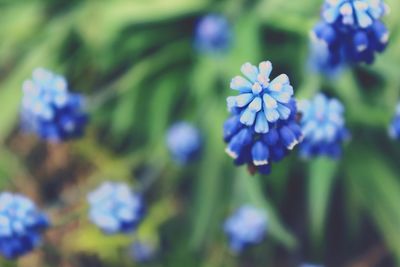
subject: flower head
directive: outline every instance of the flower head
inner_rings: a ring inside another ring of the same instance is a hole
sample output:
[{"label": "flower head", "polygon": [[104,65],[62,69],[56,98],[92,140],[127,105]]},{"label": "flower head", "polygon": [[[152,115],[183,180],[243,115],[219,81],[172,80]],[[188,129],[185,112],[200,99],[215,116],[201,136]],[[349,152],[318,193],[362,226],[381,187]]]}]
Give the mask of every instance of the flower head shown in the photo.
[{"label": "flower head", "polygon": [[227,51],[231,44],[232,34],[230,25],[228,21],[224,16],[215,14],[211,14],[204,17],[199,21],[196,29],[195,38],[195,45],[199,51],[206,53],[216,53],[223,52]]},{"label": "flower head", "polygon": [[122,233],[132,231],[136,228],[141,221],[144,215],[144,205],[142,199],[139,195],[134,194],[126,184],[121,183],[105,182],[98,189],[88,194],[88,201],[90,206],[89,217],[91,221],[95,224],[103,231],[108,234]]},{"label": "flower head", "polygon": [[238,91],[238,95],[227,97],[228,108],[231,112],[240,113],[240,122],[247,126],[253,126],[256,133],[264,134],[268,132],[272,124],[281,121],[287,121],[291,114],[290,103],[293,97],[293,88],[290,84],[289,78],[286,74],[282,74],[271,80],[270,75],[272,71],[272,64],[268,60],[260,63],[258,68],[248,63],[245,64],[240,68],[245,77],[237,76],[233,78],[230,85],[231,89]]},{"label": "flower head", "polygon": [[264,211],[260,209],[250,205],[244,205],[237,210],[233,215],[226,220],[224,226],[224,230],[228,237],[230,242],[230,247],[233,252],[241,252],[246,246],[260,243],[264,238],[266,233],[267,227],[267,217]]},{"label": "flower head", "polygon": [[190,124],[185,122],[179,122],[171,126],[167,132],[166,141],[167,146],[174,160],[181,164],[186,164],[191,161],[195,159],[200,153],[202,145],[202,141],[201,136],[197,128]]},{"label": "flower head", "polygon": [[60,141],[80,137],[83,133],[84,128],[87,122],[87,116],[83,111],[84,98],[81,95],[69,93],[67,82],[64,77],[55,74],[42,68],[38,68],[33,71],[32,79],[25,81],[23,85],[23,94],[21,114],[22,127],[29,132],[33,132],[45,140]]},{"label": "flower head", "polygon": [[13,259],[23,255],[31,251],[40,244],[41,238],[41,232],[49,226],[49,222],[46,216],[38,210],[32,201],[21,195],[6,192],[0,194],[0,252],[5,258]]},{"label": "flower head", "polygon": [[382,0],[326,0],[321,15],[322,20],[316,26],[313,30],[313,37],[318,39],[325,43],[329,50],[331,58],[329,61],[334,65],[341,63],[357,63],[359,62],[372,63],[376,52],[381,52],[386,48],[390,34],[385,26],[380,19],[387,13],[388,9]]},{"label": "flower head", "polygon": [[400,137],[400,101],[398,104],[397,102],[394,118],[393,118],[389,127],[389,136],[394,139],[399,139]]},{"label": "flower head", "polygon": [[344,140],[348,138],[348,132],[345,126],[344,116],[343,118],[344,109],[343,105],[336,99],[328,99],[324,94],[317,94],[311,101],[305,100],[299,102],[299,110],[302,115],[301,124],[304,139],[300,146],[300,153],[305,157],[311,157],[321,155],[326,155],[335,158],[339,157],[341,154],[341,147]]},{"label": "flower head", "polygon": [[253,172],[257,171],[263,174],[268,174],[270,171],[270,163],[273,161],[279,161],[283,159],[289,150],[291,150],[302,140],[302,133],[296,117],[297,111],[296,102],[293,96],[293,89],[289,82],[289,79],[284,73],[271,81],[269,77],[272,70],[271,62],[267,61],[260,63],[259,68],[247,63],[242,66],[242,71],[246,78],[239,76],[235,77],[231,83],[231,88],[239,92],[238,96],[228,97],[227,102],[231,117],[224,123],[224,140],[228,144],[225,152],[235,160],[235,164],[240,165],[247,164]]}]

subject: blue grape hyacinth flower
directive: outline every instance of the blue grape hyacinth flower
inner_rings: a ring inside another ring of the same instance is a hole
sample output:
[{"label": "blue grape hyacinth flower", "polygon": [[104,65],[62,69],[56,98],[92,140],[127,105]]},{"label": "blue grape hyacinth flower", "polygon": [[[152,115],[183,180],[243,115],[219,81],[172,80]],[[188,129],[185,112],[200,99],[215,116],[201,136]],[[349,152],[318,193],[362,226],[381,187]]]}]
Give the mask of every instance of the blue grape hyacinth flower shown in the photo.
[{"label": "blue grape hyacinth flower", "polygon": [[88,120],[87,116],[84,112],[84,99],[81,95],[68,92],[68,84],[64,77],[60,76],[42,68],[38,68],[33,71],[32,78],[23,83],[23,95],[21,111],[21,119],[22,127],[25,131],[35,133],[44,140],[57,141],[64,141],[82,136]]},{"label": "blue grape hyacinth flower", "polygon": [[225,221],[224,226],[224,230],[229,239],[229,244],[230,248],[233,252],[238,253],[250,245],[255,245],[261,243],[265,237],[267,229],[267,216],[263,210],[250,205],[245,205],[237,209],[235,213]]},{"label": "blue grape hyacinth flower", "polygon": [[41,239],[41,234],[49,225],[49,221],[46,215],[39,211],[31,200],[22,195],[5,192],[0,194],[0,254],[9,259],[15,259],[28,253],[40,245]]},{"label": "blue grape hyacinth flower", "polygon": [[144,216],[144,212],[145,210],[143,201],[141,196],[132,192],[128,185],[121,183],[105,182],[96,190],[88,194],[88,201],[90,206],[89,217],[92,223],[98,226],[104,233],[108,234],[125,233],[135,230]]},{"label": "blue grape hyacinth flower", "polygon": [[389,136],[393,139],[400,139],[400,102],[396,104],[396,109],[394,117],[391,122],[388,131],[389,129]]},{"label": "blue grape hyacinth flower", "polygon": [[179,122],[174,124],[168,129],[166,137],[166,141],[167,147],[174,160],[180,164],[186,164],[196,159],[200,154],[202,146],[202,140],[201,135],[199,131],[196,127],[189,123],[185,122]]},{"label": "blue grape hyacinth flower", "polygon": [[355,63],[364,62],[369,64],[374,61],[375,53],[384,51],[388,43],[389,37],[389,31],[381,20],[384,15],[388,13],[388,8],[383,0],[326,0],[321,13],[321,20],[315,27],[312,32],[314,37],[324,42],[329,52],[330,57],[328,61],[334,66],[343,63]]},{"label": "blue grape hyacinth flower", "polygon": [[259,64],[259,68],[247,63],[242,66],[242,71],[246,78],[239,76],[235,77],[231,82],[231,88],[239,92],[239,96],[232,96],[227,98],[228,109],[231,114],[230,118],[224,123],[224,140],[227,144],[226,153],[233,158],[236,165],[240,165],[247,164],[252,173],[257,171],[263,174],[270,174],[270,163],[282,160],[287,154],[291,150],[302,140],[302,134],[300,126],[297,120],[297,111],[296,102],[293,96],[293,89],[290,84],[288,76],[284,74],[281,75],[271,81],[269,77],[272,70],[272,65],[268,60]]},{"label": "blue grape hyacinth flower", "polygon": [[299,102],[299,110],[301,114],[301,125],[304,139],[299,148],[301,155],[306,158],[322,155],[328,156],[332,158],[337,158],[341,155],[343,142],[350,136],[346,127],[345,128],[344,111],[344,106],[336,99],[329,99],[324,95],[320,93],[315,96],[312,100],[304,100]]},{"label": "blue grape hyacinth flower", "polygon": [[232,32],[231,27],[228,21],[224,16],[216,14],[211,14],[202,18],[198,23],[195,32],[195,46],[200,52],[207,53],[221,53],[226,52],[229,48],[231,44],[232,40]]}]

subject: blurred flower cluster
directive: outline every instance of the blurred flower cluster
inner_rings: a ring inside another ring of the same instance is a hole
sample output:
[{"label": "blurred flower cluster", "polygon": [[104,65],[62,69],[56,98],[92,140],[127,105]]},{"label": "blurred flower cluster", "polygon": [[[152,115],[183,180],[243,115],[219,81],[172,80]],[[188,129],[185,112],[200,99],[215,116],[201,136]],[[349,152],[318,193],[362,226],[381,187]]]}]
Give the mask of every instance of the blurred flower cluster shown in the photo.
[{"label": "blurred flower cluster", "polygon": [[302,131],[304,135],[304,139],[300,146],[300,154],[304,157],[308,158],[320,155],[326,155],[337,159],[341,154],[341,146],[343,141],[348,138],[349,135],[347,130],[344,125],[344,118],[343,116],[344,108],[340,102],[336,99],[328,99],[324,94],[317,94],[311,101],[305,100],[299,102],[299,110],[302,117],[301,121]]},{"label": "blurred flower cluster", "polygon": [[[326,0],[322,8],[321,15],[321,20],[314,28],[311,35],[311,40],[313,44],[319,51],[318,65],[323,69],[328,70],[333,69],[341,64],[365,62],[366,63],[372,63],[377,52],[381,52],[386,48],[389,38],[389,33],[386,27],[381,20],[384,15],[388,13],[388,6],[381,0]],[[321,49],[327,51],[321,53]]]},{"label": "blurred flower cluster", "polygon": [[46,216],[37,209],[31,200],[22,195],[5,192],[0,194],[0,253],[7,258],[11,259],[16,258],[31,251],[39,245],[41,241],[41,232],[49,226],[49,222]]},{"label": "blurred flower cluster", "polygon": [[67,82],[65,78],[42,68],[38,68],[33,71],[32,79],[23,82],[23,96],[21,114],[22,127],[26,131],[35,133],[43,139],[54,141],[61,141],[76,138],[82,136],[87,121],[87,117],[83,110],[84,106],[84,100],[81,95],[68,92]]}]

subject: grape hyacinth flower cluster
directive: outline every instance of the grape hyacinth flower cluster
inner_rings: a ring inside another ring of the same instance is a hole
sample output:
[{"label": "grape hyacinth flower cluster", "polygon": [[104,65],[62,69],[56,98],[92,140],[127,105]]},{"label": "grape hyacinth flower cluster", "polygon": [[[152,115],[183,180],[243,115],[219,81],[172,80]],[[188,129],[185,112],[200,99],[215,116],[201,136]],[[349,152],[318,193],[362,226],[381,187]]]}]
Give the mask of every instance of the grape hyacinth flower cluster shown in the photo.
[{"label": "grape hyacinth flower cluster", "polygon": [[334,67],[342,63],[358,63],[362,62],[370,64],[374,61],[375,53],[384,51],[388,43],[389,37],[389,33],[385,25],[381,20],[383,16],[387,14],[389,9],[382,0],[325,0],[322,10],[321,16],[321,20],[315,27],[312,32],[312,39],[317,40],[324,44],[328,52],[328,57],[325,59],[327,64]]},{"label": "grape hyacinth flower cluster", "polygon": [[202,139],[198,129],[191,124],[184,122],[179,122],[174,124],[169,128],[167,132],[166,141],[167,147],[174,160],[178,163],[183,165],[188,163],[196,159],[200,155],[202,144]]},{"label": "grape hyacinth flower cluster", "polygon": [[68,92],[68,85],[65,78],[42,68],[38,68],[33,71],[32,78],[23,83],[23,96],[21,112],[21,116],[22,128],[27,131],[35,133],[44,140],[57,141],[64,141],[82,136],[88,119],[83,110],[84,99],[81,95]]},{"label": "grape hyacinth flower cluster", "polygon": [[96,190],[88,194],[88,201],[90,205],[89,217],[92,223],[98,226],[101,230],[107,234],[126,233],[135,230],[141,221],[144,215],[144,204],[141,196],[133,193],[128,185],[121,183],[105,182]]},{"label": "grape hyacinth flower cluster", "polygon": [[211,14],[202,18],[198,23],[195,33],[195,46],[200,52],[207,53],[221,53],[226,52],[229,48],[231,44],[232,37],[232,33],[230,25],[228,21],[224,16],[216,14]]},{"label": "grape hyacinth flower cluster", "polygon": [[311,101],[307,100],[299,101],[299,110],[301,114],[301,125],[304,139],[299,148],[300,153],[303,157],[308,158],[321,155],[325,155],[334,158],[338,158],[341,154],[342,148],[342,143],[348,138],[349,134],[345,126],[345,121],[343,116],[344,108],[342,104],[336,99],[329,99],[324,95],[320,93],[315,96]]},{"label": "grape hyacinth flower cluster", "polygon": [[27,253],[28,253],[37,247],[41,241],[41,233],[49,226],[49,222],[46,216],[38,210],[32,201],[24,196],[17,194],[13,194],[8,192],[0,193],[0,254],[9,259],[14,259]]},{"label": "grape hyacinth flower cluster", "polygon": [[270,76],[272,69],[272,64],[268,61],[260,63],[258,68],[248,63],[244,64],[241,69],[246,78],[238,76],[232,79],[230,88],[238,92],[238,96],[231,96],[227,98],[228,109],[232,116],[224,123],[224,139],[227,144],[226,152],[234,159],[235,164],[240,165],[247,164],[252,172],[257,171],[263,174],[269,174],[271,161],[279,161],[283,159],[289,150],[292,150],[302,139],[302,134],[300,126],[297,121],[297,111],[296,102],[293,96],[293,88],[290,84],[288,76],[283,73],[271,81]]},{"label": "grape hyacinth flower cluster", "polygon": [[233,252],[238,253],[248,246],[257,244],[261,243],[264,238],[266,234],[267,226],[267,217],[264,211],[260,209],[250,205],[244,205],[239,208],[232,216],[227,219],[224,225],[224,230],[229,239],[230,248]]},{"label": "grape hyacinth flower cluster", "polygon": [[391,122],[389,128],[389,136],[394,139],[399,139],[400,137],[400,102],[396,104],[396,109],[394,117]]}]

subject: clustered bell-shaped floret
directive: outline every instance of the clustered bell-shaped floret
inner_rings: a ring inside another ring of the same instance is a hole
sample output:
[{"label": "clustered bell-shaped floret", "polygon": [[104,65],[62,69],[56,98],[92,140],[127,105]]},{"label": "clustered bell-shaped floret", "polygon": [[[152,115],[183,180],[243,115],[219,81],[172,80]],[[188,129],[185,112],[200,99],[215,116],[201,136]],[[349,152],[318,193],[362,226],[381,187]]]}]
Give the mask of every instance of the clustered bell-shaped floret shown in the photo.
[{"label": "clustered bell-shaped floret", "polygon": [[129,232],[135,230],[138,225],[141,221],[144,215],[144,204],[140,195],[134,194],[126,184],[121,183],[105,182],[99,188],[88,195],[88,200],[90,207],[89,216],[90,220],[104,232],[108,234],[112,234]]},{"label": "clustered bell-shaped floret", "polygon": [[248,246],[251,245],[255,245],[261,243],[265,237],[267,229],[267,216],[263,210],[250,205],[245,205],[237,209],[235,213],[225,221],[224,230],[229,239],[229,244],[232,251],[236,253],[240,252]]},{"label": "clustered bell-shaped floret", "polygon": [[205,53],[221,53],[226,52],[229,48],[231,44],[232,38],[232,32],[231,27],[228,21],[224,16],[216,14],[211,14],[202,18],[198,23],[195,33],[195,46],[200,52]]},{"label": "clustered bell-shaped floret", "polygon": [[329,53],[325,60],[333,66],[343,63],[353,63],[364,62],[369,64],[374,61],[375,53],[384,51],[387,45],[389,38],[389,33],[386,27],[381,20],[384,15],[388,13],[388,8],[382,0],[326,0],[321,15],[321,20],[316,26],[312,32],[312,38],[322,41],[325,45]]},{"label": "clustered bell-shaped floret", "polygon": [[46,216],[37,209],[33,202],[24,196],[7,192],[0,194],[0,254],[9,259],[13,259],[22,256],[36,248],[41,243],[41,233],[49,226],[49,222]]},{"label": "clustered bell-shaped floret", "polygon": [[321,155],[325,155],[333,158],[337,158],[341,155],[343,142],[350,136],[345,126],[345,121],[343,116],[344,108],[342,104],[336,99],[328,99],[324,94],[318,94],[311,100],[304,100],[299,102],[299,111],[302,117],[301,122],[302,132],[304,136],[304,139],[299,148],[301,156],[308,158]]},{"label": "clustered bell-shaped floret", "polygon": [[84,100],[81,95],[68,92],[67,80],[63,77],[41,68],[33,70],[32,78],[23,83],[23,97],[21,111],[21,116],[22,128],[26,131],[34,133],[45,140],[58,141],[68,140],[82,136],[85,127],[87,123],[87,115],[83,112],[84,104]]}]

